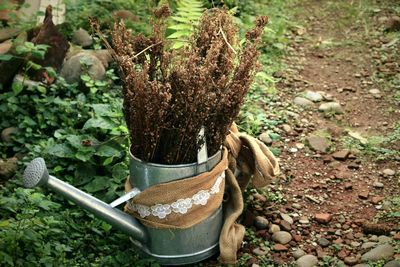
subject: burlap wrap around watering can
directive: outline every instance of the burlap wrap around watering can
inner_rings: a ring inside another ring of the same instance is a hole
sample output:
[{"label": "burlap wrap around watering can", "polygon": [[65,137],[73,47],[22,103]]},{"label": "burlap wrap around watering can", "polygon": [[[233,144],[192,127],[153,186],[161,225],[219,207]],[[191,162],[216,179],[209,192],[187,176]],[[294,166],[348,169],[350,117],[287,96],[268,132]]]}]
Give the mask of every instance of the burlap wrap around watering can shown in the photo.
[{"label": "burlap wrap around watering can", "polygon": [[[246,134],[240,133],[234,123],[224,144],[222,160],[211,170],[189,178],[155,185],[148,188],[132,199],[125,207],[125,212],[131,214],[147,227],[162,229],[185,229],[197,224],[208,218],[212,214],[222,205],[225,185],[229,188],[227,200],[224,204],[224,219],[219,239],[220,256],[219,261],[225,264],[235,264],[237,260],[237,253],[242,243],[245,232],[245,227],[236,222],[242,213],[244,204],[242,193],[251,181],[252,185],[256,188],[265,187],[279,172],[279,166],[277,160],[267,147],[260,141]],[[132,186],[129,178],[125,184],[125,192],[132,191]],[[148,207],[160,207],[156,217],[150,212]],[[235,173],[241,173],[236,178]]]}]

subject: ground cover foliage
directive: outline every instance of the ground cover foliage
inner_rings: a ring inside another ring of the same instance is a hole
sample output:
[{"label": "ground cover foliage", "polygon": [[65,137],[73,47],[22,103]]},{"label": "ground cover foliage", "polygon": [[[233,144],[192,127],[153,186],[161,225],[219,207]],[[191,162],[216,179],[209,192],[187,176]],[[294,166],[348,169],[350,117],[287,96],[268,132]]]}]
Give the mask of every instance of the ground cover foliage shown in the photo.
[{"label": "ground cover foliage", "polygon": [[[114,65],[107,72],[107,78],[102,81],[94,81],[87,75],[82,75],[79,84],[68,84],[59,76],[53,85],[28,86],[23,82],[14,84],[0,95],[0,110],[2,117],[0,128],[15,127],[21,128],[12,138],[11,143],[0,143],[0,154],[3,159],[15,156],[19,159],[18,173],[12,178],[6,181],[0,181],[0,265],[5,266],[133,266],[158,266],[155,262],[139,256],[127,236],[57,195],[45,189],[23,189],[21,178],[25,164],[35,157],[41,156],[45,159],[51,174],[107,202],[111,201],[123,193],[123,186],[128,170],[127,154],[128,150],[128,132],[122,115],[122,97],[121,82],[116,74]],[[282,11],[287,3],[278,0],[264,1],[224,1],[229,9],[236,13],[235,20],[241,32],[241,38],[252,25],[256,15],[265,14],[270,17],[270,22],[263,36],[261,61],[262,67],[258,73],[238,120],[241,129],[251,134],[258,134],[264,129],[282,123],[284,117],[275,120],[267,119],[263,111],[269,98],[273,98],[275,90],[272,73],[280,68],[279,58],[284,52],[286,41],[284,34],[290,23]],[[153,6],[145,1],[73,1],[67,0],[67,26],[64,30],[68,37],[71,31],[81,27],[90,30],[87,20],[89,14],[101,20],[103,26],[110,26],[111,13],[118,9],[133,10],[140,20],[138,23],[126,23],[133,31],[147,34],[150,30],[148,18]],[[36,51],[39,58],[46,47],[37,47],[24,43],[20,47],[22,55]],[[173,27],[175,21],[169,21],[168,35],[180,30]],[[213,3],[204,1],[203,6],[209,8],[223,4],[217,1]],[[179,2],[170,1],[176,11],[179,7]],[[280,138],[278,134],[270,133],[271,137]],[[95,42],[94,47],[99,46],[99,42]]]}]

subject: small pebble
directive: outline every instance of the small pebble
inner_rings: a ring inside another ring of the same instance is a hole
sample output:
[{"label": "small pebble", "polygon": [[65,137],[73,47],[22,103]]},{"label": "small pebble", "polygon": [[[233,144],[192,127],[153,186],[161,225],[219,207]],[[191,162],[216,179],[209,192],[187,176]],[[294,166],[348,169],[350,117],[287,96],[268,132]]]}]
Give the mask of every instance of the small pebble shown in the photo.
[{"label": "small pebble", "polygon": [[383,188],[384,186],[384,184],[380,182],[374,182],[373,185],[373,187],[378,188]]},{"label": "small pebble", "polygon": [[330,241],[328,239],[324,238],[320,238],[318,241],[319,245],[322,247],[328,247],[330,245]]}]

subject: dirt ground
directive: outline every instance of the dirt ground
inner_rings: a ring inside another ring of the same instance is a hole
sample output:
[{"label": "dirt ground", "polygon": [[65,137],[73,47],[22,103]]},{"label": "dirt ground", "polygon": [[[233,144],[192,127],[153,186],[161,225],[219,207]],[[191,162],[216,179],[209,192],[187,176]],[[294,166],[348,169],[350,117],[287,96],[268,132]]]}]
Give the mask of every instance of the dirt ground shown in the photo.
[{"label": "dirt ground", "polygon": [[[320,266],[351,266],[365,262],[361,256],[372,249],[365,243],[386,240],[382,235],[386,235],[394,248],[394,254],[370,266],[382,266],[391,259],[400,257],[399,217],[387,215],[400,210],[394,203],[400,195],[400,160],[398,154],[389,152],[399,150],[400,146],[398,138],[384,144],[383,149],[377,150],[370,140],[394,136],[400,117],[399,101],[395,98],[396,85],[389,82],[399,78],[400,46],[397,35],[390,33],[390,18],[394,15],[389,7],[395,5],[395,1],[376,2],[372,11],[361,6],[363,1],[322,1],[310,0],[302,2],[295,17],[296,26],[289,37],[289,52],[285,60],[288,67],[276,75],[279,79],[279,96],[283,106],[290,107],[289,121],[282,127],[283,139],[271,145],[281,149],[280,162],[282,174],[278,182],[269,189],[278,198],[274,201],[256,193],[251,196],[252,200],[245,221],[249,229],[254,230],[254,234],[247,235],[245,244],[239,254],[248,260],[240,262],[248,266],[281,266],[295,262],[293,252],[299,249],[318,258]],[[254,227],[257,215],[263,217],[283,230],[290,232],[293,238],[289,243],[279,246],[272,239],[271,230]],[[319,92],[323,99],[305,107],[293,105],[293,99],[308,91]],[[310,134],[321,137],[330,146],[324,151],[314,148],[306,142]],[[327,102],[340,103],[340,112],[331,111],[325,112],[318,111],[319,104]],[[323,213],[332,217],[325,223],[316,220],[316,215]],[[280,214],[288,214],[294,222],[285,223]]]}]

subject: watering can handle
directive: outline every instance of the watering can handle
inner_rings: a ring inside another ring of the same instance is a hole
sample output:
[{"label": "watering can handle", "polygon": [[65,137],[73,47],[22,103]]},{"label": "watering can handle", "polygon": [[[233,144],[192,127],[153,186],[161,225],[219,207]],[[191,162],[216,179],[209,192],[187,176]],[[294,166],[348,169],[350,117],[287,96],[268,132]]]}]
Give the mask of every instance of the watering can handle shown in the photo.
[{"label": "watering can handle", "polygon": [[133,188],[132,190],[128,192],[124,195],[115,200],[111,203],[109,205],[114,208],[114,207],[118,206],[123,203],[133,198],[141,192],[138,188]]},{"label": "watering can handle", "polygon": [[197,163],[200,165],[208,160],[207,146],[206,143],[205,132],[205,128],[206,127],[202,126],[199,132],[198,136],[198,140],[200,140],[202,141],[202,145],[199,150],[197,156]]}]

